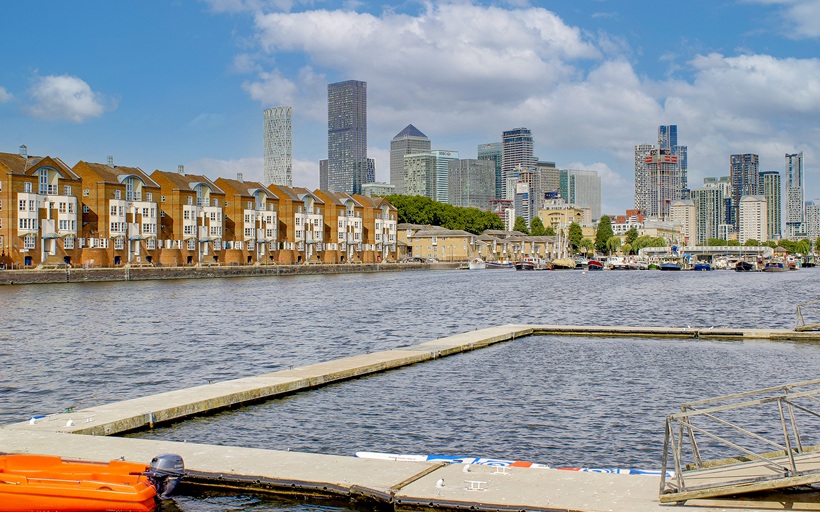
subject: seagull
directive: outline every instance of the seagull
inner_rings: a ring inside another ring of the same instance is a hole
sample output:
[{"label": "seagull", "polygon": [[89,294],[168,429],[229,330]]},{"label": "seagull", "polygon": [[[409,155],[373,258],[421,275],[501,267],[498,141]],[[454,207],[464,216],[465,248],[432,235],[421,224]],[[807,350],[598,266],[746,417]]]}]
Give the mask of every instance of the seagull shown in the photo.
[{"label": "seagull", "polygon": [[443,477],[436,482],[436,487],[438,488],[442,488],[445,486]]},{"label": "seagull", "polygon": [[462,471],[465,473],[469,473],[471,469],[471,468],[470,464],[465,464]]}]

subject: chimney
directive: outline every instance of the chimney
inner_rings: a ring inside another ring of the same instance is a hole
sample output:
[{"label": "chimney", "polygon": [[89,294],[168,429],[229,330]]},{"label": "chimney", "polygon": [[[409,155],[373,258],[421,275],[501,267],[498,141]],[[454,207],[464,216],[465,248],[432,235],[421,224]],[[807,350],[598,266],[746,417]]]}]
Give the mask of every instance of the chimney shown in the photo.
[{"label": "chimney", "polygon": [[28,158],[27,151],[27,146],[24,144],[19,146],[19,155],[22,157],[27,159]]},{"label": "chimney", "polygon": [[244,182],[243,177],[243,173],[237,173],[237,181],[242,182]]},{"label": "chimney", "polygon": [[179,174],[184,174],[184,165],[178,165],[178,169],[177,170]]},{"label": "chimney", "polygon": [[113,155],[109,155],[107,158],[107,163],[109,167],[114,168],[114,157]]}]

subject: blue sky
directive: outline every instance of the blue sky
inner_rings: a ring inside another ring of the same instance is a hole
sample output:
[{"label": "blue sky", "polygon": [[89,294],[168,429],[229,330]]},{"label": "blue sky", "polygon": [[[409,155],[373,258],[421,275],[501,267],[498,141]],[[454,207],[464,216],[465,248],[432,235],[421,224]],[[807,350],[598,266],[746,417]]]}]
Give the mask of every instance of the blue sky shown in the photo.
[{"label": "blue sky", "polygon": [[820,54],[820,0],[693,0],[678,2],[593,0],[372,2],[305,0],[106,1],[90,0],[81,2],[9,0],[4,6],[4,38],[0,61],[0,152],[15,152],[26,143],[30,154],[59,156],[70,166],[80,160],[103,162],[112,154],[117,164],[168,171],[183,163],[187,172],[230,177],[241,171],[247,179],[262,179],[262,110],[281,105],[293,106],[294,185],[318,187],[318,160],[327,157],[326,84],[351,79],[368,81],[368,152],[376,160],[377,180],[389,181],[389,140],[410,122],[430,137],[434,149],[459,150],[461,158],[475,158],[477,145],[499,140],[502,131],[524,125],[534,132],[536,156],[565,168],[595,169],[602,175],[604,213],[621,213],[633,204],[634,144],[656,142],[658,124],[678,124],[679,142],[688,146],[690,186],[697,187],[705,176],[727,175],[730,153],[759,153],[763,170],[783,171],[785,152],[805,152],[807,200],[820,196]]}]

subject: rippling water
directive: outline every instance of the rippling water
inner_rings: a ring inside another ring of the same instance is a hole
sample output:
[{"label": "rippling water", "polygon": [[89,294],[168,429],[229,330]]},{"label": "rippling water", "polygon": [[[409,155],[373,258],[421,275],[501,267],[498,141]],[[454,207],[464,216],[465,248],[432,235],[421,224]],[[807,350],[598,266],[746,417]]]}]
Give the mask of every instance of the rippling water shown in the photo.
[{"label": "rippling water", "polygon": [[[792,328],[796,303],[817,299],[818,269],[776,274],[720,272],[582,272],[442,271],[6,287],[0,289],[0,341],[7,364],[0,365],[0,423],[164,391],[413,344],[470,330],[510,323]],[[349,455],[361,450],[410,453],[435,453],[512,458],[566,466],[659,467],[664,417],[685,401],[819,377],[820,346],[806,343],[630,339],[534,336],[476,351],[338,384],[135,435],[163,439]],[[186,510],[251,510],[295,508],[253,498],[207,497],[183,498],[177,505]]]}]

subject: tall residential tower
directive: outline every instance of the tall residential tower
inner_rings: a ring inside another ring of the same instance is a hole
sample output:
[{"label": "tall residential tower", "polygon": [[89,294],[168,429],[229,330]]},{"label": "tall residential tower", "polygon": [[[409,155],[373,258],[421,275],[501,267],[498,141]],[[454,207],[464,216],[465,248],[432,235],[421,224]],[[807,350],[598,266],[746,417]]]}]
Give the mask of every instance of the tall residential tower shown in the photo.
[{"label": "tall residential tower", "polygon": [[804,236],[806,231],[804,225],[805,220],[804,197],[803,152],[785,155],[786,171],[786,177],[787,181],[786,186],[787,193],[786,216],[786,229],[787,237],[793,239]]},{"label": "tall residential tower", "polygon": [[264,172],[263,183],[266,187],[272,184],[292,187],[292,108],[287,106],[283,106],[264,110]]},{"label": "tall residential tower", "polygon": [[535,170],[537,165],[537,158],[533,155],[534,147],[534,142],[531,130],[522,127],[502,132],[502,195],[504,199],[511,199],[513,194],[515,194],[515,190],[508,190],[509,179],[514,175],[516,168],[524,170]]},{"label": "tall residential tower", "polygon": [[362,183],[366,181],[368,169],[367,146],[367,83],[362,81],[349,80],[328,85],[328,187],[330,191],[360,195]]}]

